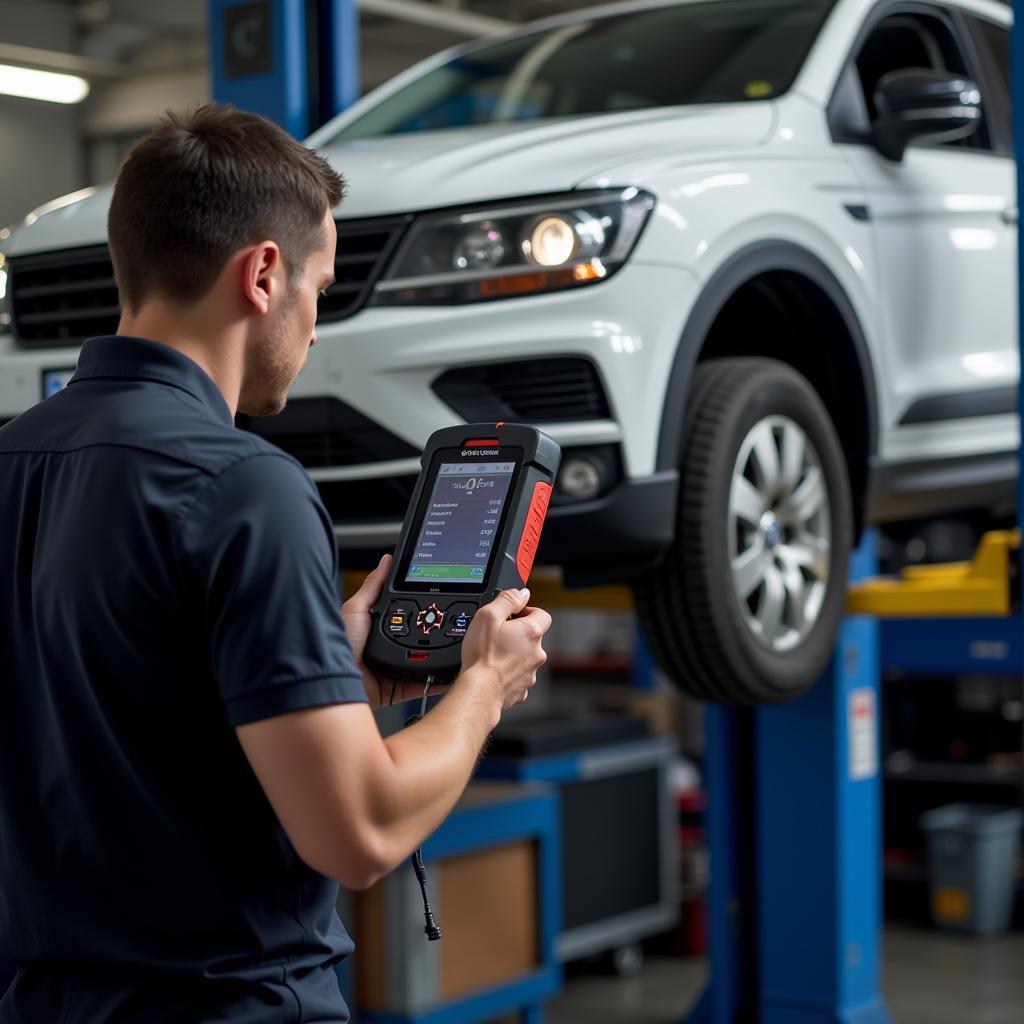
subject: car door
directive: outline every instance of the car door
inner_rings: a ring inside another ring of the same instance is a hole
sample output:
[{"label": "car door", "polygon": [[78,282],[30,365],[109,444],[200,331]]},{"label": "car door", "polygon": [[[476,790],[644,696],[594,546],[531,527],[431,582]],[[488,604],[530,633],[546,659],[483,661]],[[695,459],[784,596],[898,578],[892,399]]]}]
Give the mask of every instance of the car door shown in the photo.
[{"label": "car door", "polygon": [[[833,136],[861,179],[874,236],[884,332],[884,401],[881,446],[882,461],[908,461],[1012,447],[1018,353],[1016,322],[1016,180],[1008,136],[1008,99],[998,93],[990,51],[962,17],[933,5],[880,5],[868,21],[842,77],[829,111]],[[982,90],[984,122],[972,137],[951,142],[914,141],[899,163],[884,158],[870,142],[871,121],[876,117],[874,90],[880,78],[890,71],[921,67],[963,74]]]}]

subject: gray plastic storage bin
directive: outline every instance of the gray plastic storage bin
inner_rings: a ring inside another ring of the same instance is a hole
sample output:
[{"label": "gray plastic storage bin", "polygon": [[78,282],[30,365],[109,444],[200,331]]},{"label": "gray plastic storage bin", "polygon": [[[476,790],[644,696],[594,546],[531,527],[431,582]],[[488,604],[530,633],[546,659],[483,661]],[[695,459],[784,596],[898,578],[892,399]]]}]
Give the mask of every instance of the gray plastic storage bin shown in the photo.
[{"label": "gray plastic storage bin", "polygon": [[922,815],[921,824],[927,837],[932,913],[934,923],[942,929],[981,935],[1001,932],[1008,926],[1013,912],[1019,846],[1024,813],[1018,809],[959,803],[935,809]]}]

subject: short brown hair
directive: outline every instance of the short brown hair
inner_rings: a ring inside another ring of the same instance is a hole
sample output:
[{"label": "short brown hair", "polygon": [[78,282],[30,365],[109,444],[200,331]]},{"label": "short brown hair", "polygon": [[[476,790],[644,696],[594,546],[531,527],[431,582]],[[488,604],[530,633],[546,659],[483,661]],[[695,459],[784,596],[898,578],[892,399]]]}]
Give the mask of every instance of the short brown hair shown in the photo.
[{"label": "short brown hair", "polygon": [[159,126],[133,146],[119,172],[108,216],[109,245],[122,305],[133,312],[153,296],[190,305],[208,293],[230,256],[244,246],[266,238],[277,242],[289,277],[302,268],[310,253],[323,242],[321,226],[325,212],[341,203],[346,183],[327,162],[264,117],[211,102],[182,117],[168,113]]}]

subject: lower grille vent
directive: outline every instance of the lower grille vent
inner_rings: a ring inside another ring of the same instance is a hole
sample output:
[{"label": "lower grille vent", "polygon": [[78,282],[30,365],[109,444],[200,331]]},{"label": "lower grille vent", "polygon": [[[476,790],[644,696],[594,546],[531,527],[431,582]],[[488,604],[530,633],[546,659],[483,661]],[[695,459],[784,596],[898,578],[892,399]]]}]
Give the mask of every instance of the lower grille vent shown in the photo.
[{"label": "lower grille vent", "polygon": [[609,406],[594,363],[582,358],[563,358],[500,363],[454,369],[446,372],[433,382],[433,391],[466,421],[509,420],[543,423],[603,419],[609,417]]}]

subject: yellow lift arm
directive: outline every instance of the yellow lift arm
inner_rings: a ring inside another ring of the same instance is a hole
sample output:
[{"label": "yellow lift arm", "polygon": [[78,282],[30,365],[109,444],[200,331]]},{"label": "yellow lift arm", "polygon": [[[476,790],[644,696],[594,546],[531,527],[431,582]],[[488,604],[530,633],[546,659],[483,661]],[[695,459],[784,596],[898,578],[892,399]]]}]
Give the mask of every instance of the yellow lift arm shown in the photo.
[{"label": "yellow lift arm", "polygon": [[905,568],[899,577],[870,579],[851,585],[848,591],[847,611],[853,614],[869,614],[884,617],[941,617],[1008,616],[1012,610],[1011,577],[1020,543],[1019,530],[986,532],[972,560],[965,562]]}]

